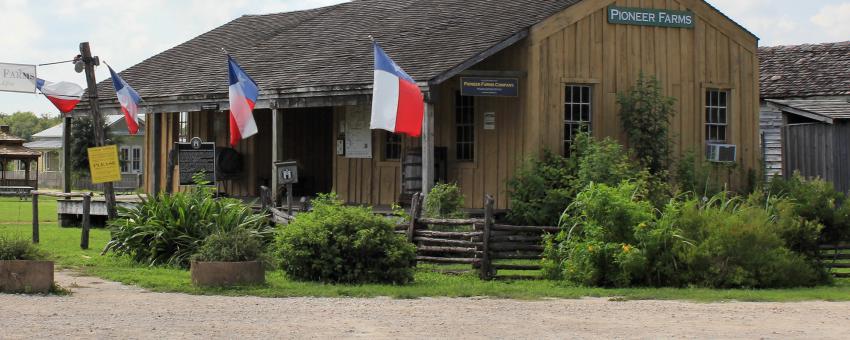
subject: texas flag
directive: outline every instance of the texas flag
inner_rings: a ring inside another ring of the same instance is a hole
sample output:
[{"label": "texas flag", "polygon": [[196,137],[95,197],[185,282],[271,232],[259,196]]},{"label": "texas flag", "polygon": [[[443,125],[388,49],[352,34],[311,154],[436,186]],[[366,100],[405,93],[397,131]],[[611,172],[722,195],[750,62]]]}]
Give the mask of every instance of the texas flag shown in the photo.
[{"label": "texas flag", "polygon": [[381,129],[396,133],[402,133],[415,137],[421,134],[424,109],[423,95],[415,81],[394,62],[387,55],[377,43],[373,43],[375,62],[371,120],[370,129]]},{"label": "texas flag", "polygon": [[119,103],[124,114],[129,133],[134,135],[137,133],[139,126],[139,120],[140,106],[141,99],[138,93],[128,84],[112,69],[108,66]]},{"label": "texas flag", "polygon": [[252,112],[259,94],[259,89],[255,81],[245,73],[243,69],[228,54],[229,74],[230,131],[230,142],[231,146],[235,146],[241,139],[245,139],[257,133],[258,131]]},{"label": "texas flag", "polygon": [[83,88],[76,84],[68,82],[61,82],[55,83],[43,80],[44,79],[37,79],[36,84],[37,89],[58,108],[61,113],[67,113],[73,110],[80,101],[84,90]]}]

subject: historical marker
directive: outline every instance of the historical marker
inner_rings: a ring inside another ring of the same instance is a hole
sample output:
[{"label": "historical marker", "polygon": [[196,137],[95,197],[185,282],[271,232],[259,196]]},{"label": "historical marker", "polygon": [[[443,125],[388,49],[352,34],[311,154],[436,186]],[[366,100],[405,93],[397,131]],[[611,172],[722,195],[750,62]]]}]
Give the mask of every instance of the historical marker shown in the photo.
[{"label": "historical marker", "polygon": [[209,182],[209,185],[215,185],[215,168],[216,170],[215,144],[211,142],[203,142],[199,137],[193,137],[189,143],[176,143],[178,152],[179,180],[179,185],[195,185],[194,175],[198,173],[203,173],[205,180]]}]

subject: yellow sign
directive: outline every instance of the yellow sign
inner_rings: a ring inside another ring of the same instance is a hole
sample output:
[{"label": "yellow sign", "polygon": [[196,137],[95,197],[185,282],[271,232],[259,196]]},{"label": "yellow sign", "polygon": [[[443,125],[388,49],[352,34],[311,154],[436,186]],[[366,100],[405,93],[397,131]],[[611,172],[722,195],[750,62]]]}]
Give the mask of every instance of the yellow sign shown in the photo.
[{"label": "yellow sign", "polygon": [[108,145],[108,146],[88,148],[88,154],[92,183],[94,184],[119,181],[121,180],[121,176],[118,158],[118,150],[116,145]]}]

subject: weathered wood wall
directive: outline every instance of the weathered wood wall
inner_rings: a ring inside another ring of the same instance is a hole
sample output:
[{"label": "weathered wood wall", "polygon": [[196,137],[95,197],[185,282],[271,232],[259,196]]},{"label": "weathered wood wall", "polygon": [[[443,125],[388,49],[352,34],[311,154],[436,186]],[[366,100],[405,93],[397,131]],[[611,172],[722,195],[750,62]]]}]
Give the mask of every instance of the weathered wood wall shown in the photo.
[{"label": "weathered wood wall", "polygon": [[762,106],[760,111],[760,127],[763,138],[763,150],[762,150],[765,169],[765,178],[769,180],[774,177],[783,175],[782,162],[782,113],[778,110],[773,109],[767,106]]},{"label": "weathered wood wall", "polygon": [[789,177],[798,172],[803,176],[809,178],[819,177],[834,184],[836,189],[843,192],[850,192],[850,150],[850,123],[837,121],[835,125],[820,123],[787,124],[784,128],[784,176]]}]

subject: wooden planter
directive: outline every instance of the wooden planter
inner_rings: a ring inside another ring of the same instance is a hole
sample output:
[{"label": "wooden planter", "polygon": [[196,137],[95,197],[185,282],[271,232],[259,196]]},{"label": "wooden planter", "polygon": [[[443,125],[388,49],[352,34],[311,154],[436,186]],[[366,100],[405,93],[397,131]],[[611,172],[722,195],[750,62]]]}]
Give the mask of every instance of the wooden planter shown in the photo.
[{"label": "wooden planter", "polygon": [[191,262],[191,276],[193,284],[200,286],[227,286],[250,285],[257,285],[265,283],[265,269],[263,263],[256,261],[248,262]]},{"label": "wooden planter", "polygon": [[0,261],[0,292],[5,293],[49,293],[54,283],[54,263],[50,261],[9,260],[8,260],[6,261]]}]

